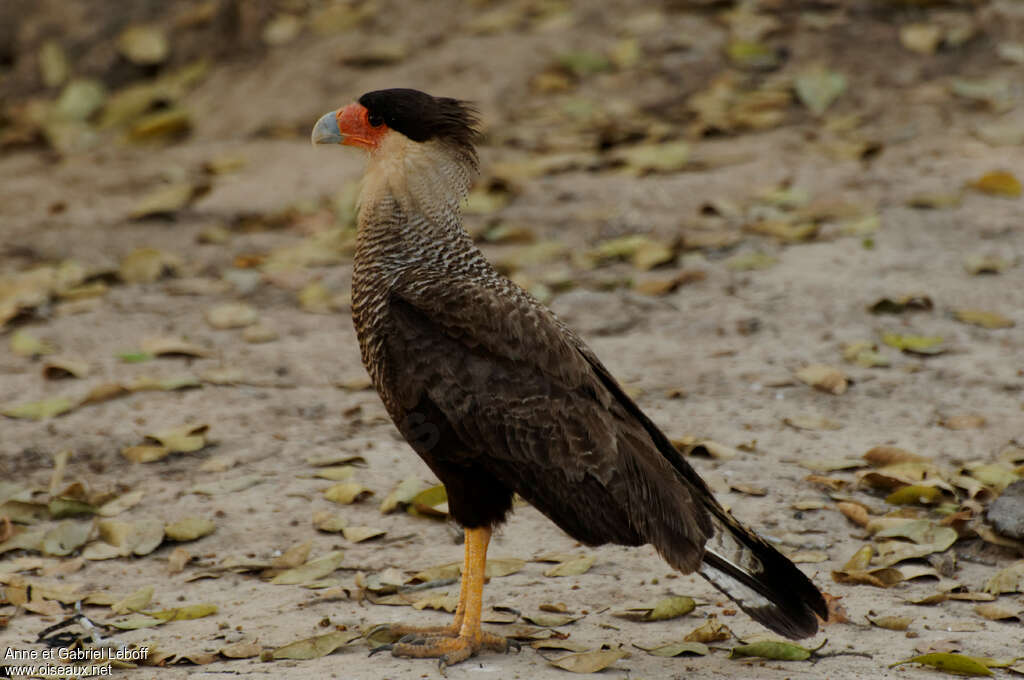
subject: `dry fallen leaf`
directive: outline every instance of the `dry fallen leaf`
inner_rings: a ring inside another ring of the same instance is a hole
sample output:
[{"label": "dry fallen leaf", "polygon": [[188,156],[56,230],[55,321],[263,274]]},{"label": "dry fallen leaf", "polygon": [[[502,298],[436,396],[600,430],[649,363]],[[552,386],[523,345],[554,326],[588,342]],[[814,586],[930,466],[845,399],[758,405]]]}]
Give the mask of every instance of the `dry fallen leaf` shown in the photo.
[{"label": "dry fallen leaf", "polygon": [[145,586],[111,605],[111,612],[114,614],[122,614],[139,611],[148,606],[152,598],[154,591],[154,586]]},{"label": "dry fallen leaf", "polygon": [[948,429],[954,430],[977,429],[985,427],[987,423],[986,418],[979,414],[972,414],[967,413],[963,414],[957,414],[939,419],[939,424]]},{"label": "dry fallen leaf", "polygon": [[837,368],[820,364],[814,364],[803,367],[795,372],[796,377],[806,384],[828,393],[838,395],[845,393],[848,385],[848,379],[845,373]]},{"label": "dry fallen leaf", "polygon": [[886,331],[882,336],[882,340],[885,344],[908,353],[928,356],[940,354],[947,350],[942,346],[944,338],[936,336],[903,335]]},{"label": "dry fallen leaf", "polygon": [[899,463],[909,462],[913,463],[920,462],[927,462],[931,459],[898,447],[883,445],[874,447],[866,452],[862,457],[873,466],[878,467],[883,467]]},{"label": "dry fallen leaf", "polygon": [[342,563],[344,556],[343,551],[334,551],[301,566],[285,570],[278,574],[272,579],[270,583],[281,585],[295,585],[307,583],[321,579],[333,573]]},{"label": "dry fallen leaf", "polygon": [[576,673],[595,673],[607,668],[619,660],[628,656],[628,652],[620,649],[610,649],[606,650],[597,650],[570,654],[553,659],[549,659],[548,663],[561,669]]},{"label": "dry fallen leaf", "polygon": [[587,572],[592,567],[597,559],[592,555],[584,555],[562,562],[555,566],[546,570],[543,575],[551,577],[572,576],[580,575]]},{"label": "dry fallen leaf", "polygon": [[809,69],[797,75],[793,85],[798,99],[816,116],[821,116],[841,94],[845,91],[847,82],[843,74],[817,66]]},{"label": "dry fallen leaf", "polygon": [[706,645],[700,642],[694,641],[681,641],[669,643],[655,647],[647,648],[636,645],[634,646],[645,651],[653,656],[668,657],[677,657],[685,654],[690,655],[705,656],[710,653],[710,648]]},{"label": "dry fallen leaf", "polygon": [[353,543],[357,543],[379,537],[386,534],[388,530],[364,526],[347,526],[342,529],[344,537]]},{"label": "dry fallen leaf", "polygon": [[334,631],[325,634],[297,641],[273,650],[270,654],[271,660],[288,659],[306,660],[322,657],[331,653],[342,646],[360,637],[361,633],[350,631]]},{"label": "dry fallen leaf", "polygon": [[215,524],[211,519],[192,516],[169,524],[165,528],[165,534],[168,539],[179,542],[192,541],[210,534],[214,532],[216,528]]},{"label": "dry fallen leaf", "polygon": [[686,615],[695,609],[696,603],[692,598],[685,596],[672,596],[648,605],[642,605],[631,607],[623,611],[615,612],[614,616],[634,621],[658,621],[671,619]]},{"label": "dry fallen leaf", "polygon": [[952,653],[932,653],[918,656],[891,664],[890,668],[909,663],[917,663],[958,675],[975,676],[993,676],[993,672],[978,658]]},{"label": "dry fallen leaf", "polygon": [[985,174],[969,183],[970,187],[985,194],[1010,198],[1016,198],[1022,196],[1022,186],[1020,180],[1011,173],[1003,170],[997,170]]},{"label": "dry fallen leaf", "polygon": [[323,492],[325,498],[333,502],[347,505],[364,499],[373,494],[373,491],[367,489],[361,484],[354,482],[343,482],[331,486]]},{"label": "dry fallen leaf", "polygon": [[775,660],[792,661],[802,661],[810,658],[812,651],[790,642],[770,640],[737,646],[731,649],[729,658],[755,657]]},{"label": "dry fallen leaf", "polygon": [[999,571],[988,580],[984,588],[985,592],[995,595],[999,595],[1005,593],[1011,593],[1024,592],[1024,560],[1020,560],[1009,566]]},{"label": "dry fallen leaf", "polygon": [[997,329],[1010,328],[1015,326],[1015,322],[1011,319],[996,312],[974,309],[962,308],[953,311],[955,318],[959,321],[988,329]]},{"label": "dry fallen leaf", "polygon": [[1007,259],[996,255],[978,254],[965,256],[963,263],[966,271],[972,275],[991,274],[998,274],[1013,266],[1013,261]]},{"label": "dry fallen leaf", "polygon": [[240,328],[254,324],[259,320],[258,312],[250,305],[243,303],[225,303],[206,310],[205,319],[214,329],[229,329]]}]

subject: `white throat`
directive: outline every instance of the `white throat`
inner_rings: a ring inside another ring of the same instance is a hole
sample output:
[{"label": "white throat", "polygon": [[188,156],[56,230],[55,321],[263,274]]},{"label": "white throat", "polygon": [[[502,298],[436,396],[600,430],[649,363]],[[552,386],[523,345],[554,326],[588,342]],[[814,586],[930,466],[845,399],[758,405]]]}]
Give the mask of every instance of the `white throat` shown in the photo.
[{"label": "white throat", "polygon": [[395,131],[391,131],[382,138],[378,147],[370,152],[359,200],[361,206],[372,211],[374,204],[392,197],[406,214],[420,214],[430,219],[447,218],[458,213],[459,205],[467,193],[475,168],[458,157],[458,153],[446,145],[433,140],[417,143]]}]

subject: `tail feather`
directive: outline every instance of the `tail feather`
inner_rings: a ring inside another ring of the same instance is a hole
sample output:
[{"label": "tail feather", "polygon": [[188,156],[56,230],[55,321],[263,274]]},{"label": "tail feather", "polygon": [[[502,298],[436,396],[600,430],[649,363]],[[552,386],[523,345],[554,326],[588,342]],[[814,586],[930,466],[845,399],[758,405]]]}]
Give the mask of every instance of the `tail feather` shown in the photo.
[{"label": "tail feather", "polygon": [[803,638],[814,634],[818,628],[818,618],[828,619],[827,606],[819,590],[793,563],[760,537],[741,525],[721,508],[715,508],[715,536],[708,541],[699,573],[755,620],[775,632],[790,638]]}]

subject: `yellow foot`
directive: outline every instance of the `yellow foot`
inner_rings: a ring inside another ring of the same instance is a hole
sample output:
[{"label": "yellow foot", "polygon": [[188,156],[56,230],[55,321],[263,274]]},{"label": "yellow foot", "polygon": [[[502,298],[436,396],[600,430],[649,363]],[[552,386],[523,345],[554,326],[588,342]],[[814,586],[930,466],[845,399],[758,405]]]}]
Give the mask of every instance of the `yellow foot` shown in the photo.
[{"label": "yellow foot", "polygon": [[461,627],[461,622],[456,622],[445,626],[414,626],[402,624],[381,624],[374,627],[366,636],[370,637],[378,634],[385,634],[395,641],[406,636],[429,637],[456,637]]},{"label": "yellow foot", "polygon": [[[474,636],[453,635],[423,635],[412,633],[406,635],[395,643],[381,646],[371,651],[371,655],[383,651],[391,651],[392,655],[398,657],[423,658],[437,658],[441,667],[457,664],[482,650],[507,652],[511,649],[519,649],[518,643],[488,632],[480,631]],[[391,627],[392,632],[397,627]]]}]

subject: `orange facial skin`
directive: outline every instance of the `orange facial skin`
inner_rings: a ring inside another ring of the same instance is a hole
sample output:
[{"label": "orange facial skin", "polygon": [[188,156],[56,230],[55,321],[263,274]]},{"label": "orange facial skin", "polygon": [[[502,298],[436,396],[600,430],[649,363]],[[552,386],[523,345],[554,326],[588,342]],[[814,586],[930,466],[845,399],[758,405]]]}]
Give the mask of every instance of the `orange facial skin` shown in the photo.
[{"label": "orange facial skin", "polygon": [[388,125],[382,123],[376,126],[372,126],[369,121],[369,111],[363,106],[357,103],[353,103],[338,110],[336,114],[338,129],[342,136],[340,144],[354,146],[371,151],[376,149],[384,135],[389,131]]}]

